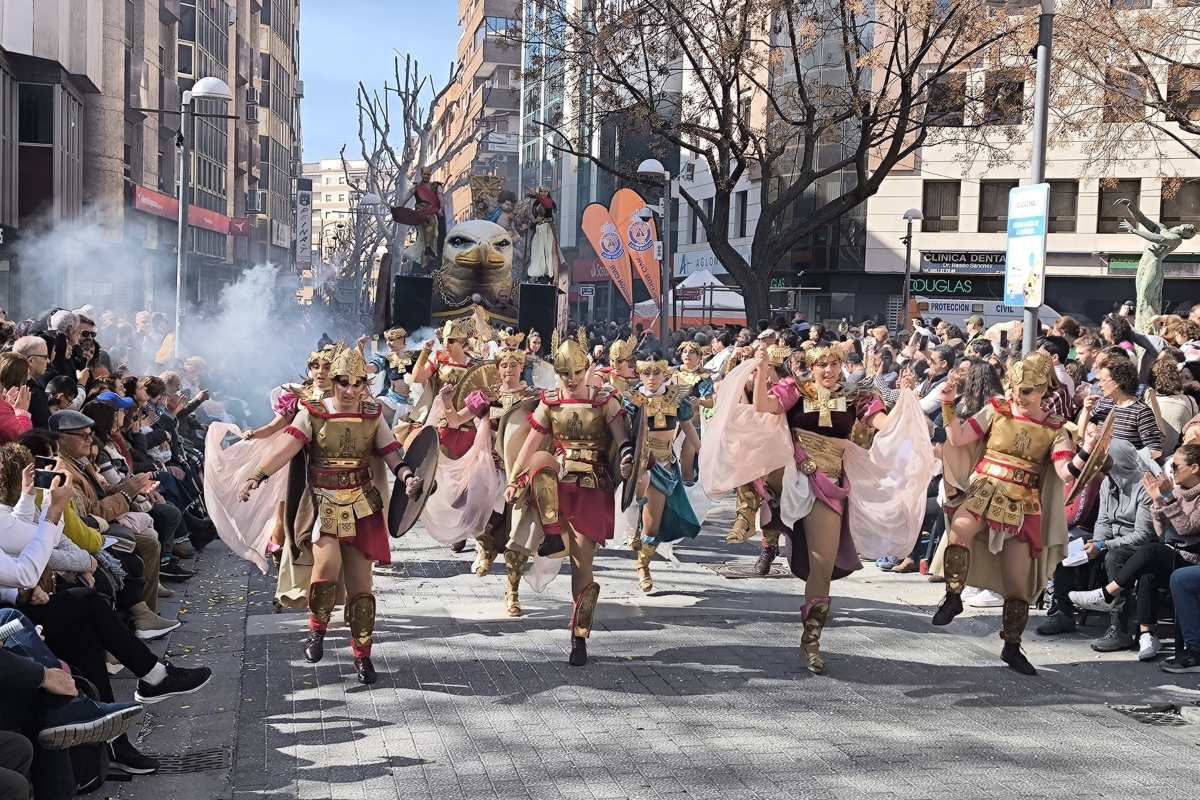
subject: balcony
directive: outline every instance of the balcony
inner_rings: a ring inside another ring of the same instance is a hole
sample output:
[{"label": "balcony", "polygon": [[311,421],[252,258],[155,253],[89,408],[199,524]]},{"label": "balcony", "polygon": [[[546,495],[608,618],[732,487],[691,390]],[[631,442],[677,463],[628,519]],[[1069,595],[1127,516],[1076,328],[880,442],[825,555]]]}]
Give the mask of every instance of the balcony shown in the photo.
[{"label": "balcony", "polygon": [[179,21],[180,17],[180,0],[160,0],[159,9],[160,21],[165,24],[170,25]]},{"label": "balcony", "polygon": [[248,84],[253,80],[255,65],[258,60],[258,55],[252,49],[248,41],[243,36],[238,36],[236,40],[236,54],[237,58],[236,75],[238,85]]},{"label": "balcony", "polygon": [[516,66],[520,65],[520,50],[517,45],[499,38],[492,38],[484,37],[482,42],[473,42],[473,47],[466,56],[463,74],[467,79],[480,78],[490,78],[498,65]]},{"label": "balcony", "polygon": [[492,87],[482,86],[477,90],[476,95],[472,102],[472,110],[481,109],[493,109],[511,111],[515,112],[519,108],[520,94],[517,89],[506,87]]}]

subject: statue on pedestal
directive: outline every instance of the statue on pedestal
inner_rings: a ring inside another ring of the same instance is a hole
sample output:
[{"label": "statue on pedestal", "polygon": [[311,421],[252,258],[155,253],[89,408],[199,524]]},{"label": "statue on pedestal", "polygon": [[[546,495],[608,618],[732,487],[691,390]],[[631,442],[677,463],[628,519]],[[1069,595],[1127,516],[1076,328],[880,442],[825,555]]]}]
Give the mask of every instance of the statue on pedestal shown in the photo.
[{"label": "statue on pedestal", "polygon": [[[1124,210],[1130,219],[1120,221],[1121,230],[1131,233],[1147,241],[1138,265],[1135,281],[1136,293],[1136,311],[1134,328],[1142,332],[1150,332],[1150,319],[1162,313],[1163,304],[1162,293],[1165,261],[1168,255],[1178,249],[1184,241],[1193,237],[1197,231],[1193,224],[1184,224],[1167,228],[1149,219],[1125,197],[1113,203]],[[1145,231],[1138,229],[1139,224]]]}]

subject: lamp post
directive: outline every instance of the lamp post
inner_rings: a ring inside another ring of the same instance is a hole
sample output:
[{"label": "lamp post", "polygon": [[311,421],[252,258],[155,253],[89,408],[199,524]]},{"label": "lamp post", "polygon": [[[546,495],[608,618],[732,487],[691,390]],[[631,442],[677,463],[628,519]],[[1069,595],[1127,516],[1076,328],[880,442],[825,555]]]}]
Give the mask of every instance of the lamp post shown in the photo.
[{"label": "lamp post", "polygon": [[230,87],[222,80],[212,76],[199,79],[190,90],[183,93],[181,108],[181,124],[178,143],[180,151],[179,184],[179,207],[177,241],[176,312],[174,352],[177,359],[181,354],[184,286],[187,263],[187,251],[186,242],[190,184],[190,147],[195,134],[194,100],[223,100],[228,102],[233,99]]},{"label": "lamp post", "polygon": [[[1047,142],[1049,89],[1053,25],[1055,6],[1054,0],[1041,0],[1041,9],[1039,17],[1038,39],[1036,47],[1036,70],[1034,100],[1033,143],[1031,162],[1032,184],[1041,184],[1045,179],[1046,146]],[[1033,351],[1039,331],[1039,307],[1024,308],[1022,352],[1023,357]]]},{"label": "lamp post", "polygon": [[660,209],[662,220],[662,228],[663,256],[660,263],[661,272],[660,277],[661,291],[659,300],[660,328],[660,341],[665,343],[668,330],[668,322],[666,310],[668,290],[670,286],[671,232],[672,223],[671,214],[671,201],[674,195],[672,176],[659,160],[651,158],[643,161],[638,168],[638,177],[655,182],[661,182],[663,186],[663,194]]},{"label": "lamp post", "polygon": [[903,218],[906,222],[907,230],[906,234],[902,239],[906,247],[904,280],[902,290],[902,305],[900,317],[900,331],[903,332],[907,328],[909,320],[910,285],[912,267],[912,244],[913,222],[922,219],[922,213],[917,209],[909,209],[904,213]]}]

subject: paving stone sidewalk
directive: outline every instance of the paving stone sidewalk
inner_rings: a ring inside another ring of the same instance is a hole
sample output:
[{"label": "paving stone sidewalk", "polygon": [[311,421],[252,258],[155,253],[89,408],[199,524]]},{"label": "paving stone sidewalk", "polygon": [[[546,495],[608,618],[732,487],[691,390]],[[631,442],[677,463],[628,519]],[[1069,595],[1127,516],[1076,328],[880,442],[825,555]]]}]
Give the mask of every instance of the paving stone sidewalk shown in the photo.
[{"label": "paving stone sidewalk", "polygon": [[324,662],[313,667],[300,658],[303,616],[271,611],[273,580],[248,569],[218,544],[205,553],[185,598],[186,624],[168,643],[173,658],[212,665],[218,677],[203,694],[152,708],[141,739],[146,750],[175,756],[168,765],[183,772],[105,786],[105,795],[118,798],[372,798],[640,799],[747,798],[1195,798],[1198,727],[1176,713],[1124,714],[1115,706],[1189,706],[1200,701],[1194,676],[1170,676],[1128,654],[1093,654],[1084,633],[1046,642],[1030,634],[1026,650],[1042,672],[1035,679],[1018,676],[998,662],[998,609],[974,610],[945,630],[927,623],[941,589],[916,575],[888,576],[870,566],[835,585],[834,613],[823,641],[830,674],[816,678],[802,669],[798,651],[801,582],[788,578],[727,579],[711,569],[728,562],[753,560],[755,545],[726,546],[721,535],[732,519],[728,506],[718,506],[697,543],[677,551],[679,563],[655,562],[656,592],[638,593],[629,554],[606,549],[596,569],[602,592],[588,667],[566,665],[569,580],[565,573],[542,595],[524,591],[525,618],[504,617],[502,564],[483,580],[470,573],[471,552],[455,555],[416,531],[394,545],[395,564],[378,570],[379,614],[375,660],[383,679],[371,689],[354,684],[346,629],[336,616]]}]

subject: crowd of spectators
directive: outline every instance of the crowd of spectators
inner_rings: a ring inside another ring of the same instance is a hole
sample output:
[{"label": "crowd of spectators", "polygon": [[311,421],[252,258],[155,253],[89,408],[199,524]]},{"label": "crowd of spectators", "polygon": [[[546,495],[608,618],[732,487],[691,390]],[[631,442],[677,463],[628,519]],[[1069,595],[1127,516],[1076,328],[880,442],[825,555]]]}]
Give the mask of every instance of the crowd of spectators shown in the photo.
[{"label": "crowd of spectators", "polygon": [[[125,732],[146,704],[197,691],[211,679],[209,668],[176,666],[158,657],[146,644],[179,628],[180,620],[159,613],[159,601],[194,576],[193,557],[217,536],[203,504],[201,451],[206,401],[203,360],[174,363],[173,337],[162,314],[139,313],[131,323],[107,312],[97,320],[91,307],[51,310],[36,319],[16,323],[0,318],[0,590],[0,658],[0,797],[58,800],[95,785],[104,776],[72,765],[99,763],[72,757],[76,748],[103,748],[105,768],[139,776],[157,771],[158,762],[135,747]],[[133,697],[117,702],[110,679],[125,669],[138,679]]]}]

